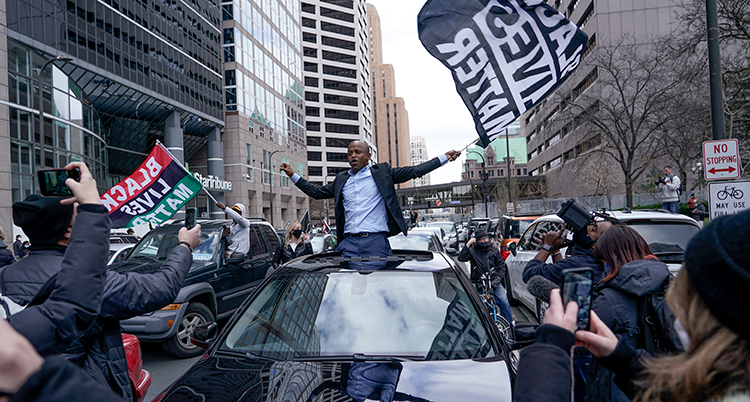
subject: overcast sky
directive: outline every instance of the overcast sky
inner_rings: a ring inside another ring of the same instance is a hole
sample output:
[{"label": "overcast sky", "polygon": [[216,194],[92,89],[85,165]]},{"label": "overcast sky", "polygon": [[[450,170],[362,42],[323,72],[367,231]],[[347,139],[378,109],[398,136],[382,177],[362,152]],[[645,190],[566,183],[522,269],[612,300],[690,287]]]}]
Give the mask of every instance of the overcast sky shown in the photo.
[{"label": "overcast sky", "polygon": [[[426,1],[420,0],[367,0],[377,8],[381,21],[383,41],[383,62],[395,66],[396,96],[404,98],[409,117],[410,135],[424,135],[430,159],[451,149],[459,150],[465,147],[468,143],[477,139],[477,135],[471,115],[463,103],[456,90],[450,71],[428,53],[419,40],[417,30],[417,15]],[[458,159],[431,173],[431,184],[437,184],[459,181],[465,153]]]}]

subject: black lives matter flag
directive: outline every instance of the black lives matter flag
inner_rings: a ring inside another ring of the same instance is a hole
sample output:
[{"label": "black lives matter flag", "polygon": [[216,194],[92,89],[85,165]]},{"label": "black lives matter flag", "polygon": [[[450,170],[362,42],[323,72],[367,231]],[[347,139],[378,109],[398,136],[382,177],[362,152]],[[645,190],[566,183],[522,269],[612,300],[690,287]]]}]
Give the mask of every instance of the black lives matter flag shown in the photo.
[{"label": "black lives matter flag", "polygon": [[485,147],[519,116],[554,90],[578,65],[587,42],[587,36],[555,9],[539,0],[428,0],[417,17],[420,40],[430,53],[451,70],[459,93],[473,116],[480,139],[479,144]]}]

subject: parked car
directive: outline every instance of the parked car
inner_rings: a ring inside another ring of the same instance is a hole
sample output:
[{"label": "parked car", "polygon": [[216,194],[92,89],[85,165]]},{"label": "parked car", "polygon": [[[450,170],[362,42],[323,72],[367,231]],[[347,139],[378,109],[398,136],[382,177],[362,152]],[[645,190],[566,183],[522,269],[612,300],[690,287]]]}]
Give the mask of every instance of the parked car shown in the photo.
[{"label": "parked car", "polygon": [[426,226],[422,227],[412,228],[408,233],[425,232],[431,232],[435,234],[445,248],[447,248],[448,244],[446,234],[444,228],[433,226]]},{"label": "parked car", "polygon": [[[667,264],[671,272],[675,274],[681,267],[684,260],[684,253],[690,240],[701,230],[698,224],[694,219],[683,215],[664,212],[640,211],[630,211],[626,212],[616,211],[608,214],[633,228],[645,239],[653,253],[663,262]],[[522,277],[524,267],[530,260],[534,258],[543,244],[538,240],[546,231],[562,229],[563,221],[557,215],[551,214],[536,219],[524,233],[517,243],[509,243],[508,248],[512,253],[505,261],[508,268],[507,288],[509,300],[521,302],[540,318],[542,307],[528,291]],[[549,256],[546,263],[551,263]]]},{"label": "parked car", "polygon": [[115,244],[110,244],[108,264],[106,265],[110,265],[114,263],[119,262],[125,258],[134,247],[136,245],[129,243],[113,243]]},{"label": "parked car", "polygon": [[135,402],[140,402],[144,400],[152,381],[151,374],[146,370],[142,368],[142,356],[139,339],[134,335],[122,333],[122,335],[130,379],[133,385]]},{"label": "parked car", "polygon": [[467,240],[471,239],[475,231],[480,228],[484,228],[485,230],[489,230],[489,226],[490,220],[486,218],[472,218],[469,220],[466,239]]},{"label": "parked car", "polygon": [[135,244],[139,241],[137,237],[133,235],[121,234],[111,234],[110,237],[110,244]]},{"label": "parked car", "polygon": [[326,252],[332,252],[337,250],[337,238],[335,234],[329,233],[325,234],[319,233],[310,237],[310,242],[313,248],[313,253],[316,254]]},{"label": "parked car", "polygon": [[534,221],[541,216],[537,214],[538,215],[524,216],[503,216],[498,219],[494,232],[494,237],[493,237],[501,251],[503,258],[506,259],[511,254],[507,247],[510,242],[517,243],[521,236]]},{"label": "parked car", "polygon": [[444,242],[447,248],[448,247],[458,248],[458,228],[454,222],[444,221],[435,221],[427,223],[426,227],[438,227],[442,228],[445,232],[445,237]]},{"label": "parked car", "polygon": [[[173,303],[155,312],[121,321],[121,325],[124,331],[138,336],[142,342],[160,342],[167,353],[180,358],[196,356],[202,353],[201,349],[190,343],[190,336],[196,325],[229,317],[263,280],[272,268],[273,254],[280,240],[273,227],[262,219],[252,219],[250,227],[250,251],[244,260],[234,261],[225,257],[226,243],[221,226],[231,224],[230,220],[201,220],[202,231],[200,244],[193,252],[193,264],[177,297]],[[141,240],[124,261],[112,265],[108,268],[121,273],[134,272],[154,272],[158,269],[178,242],[177,232],[183,226],[181,221],[152,230]]]},{"label": "parked car", "polygon": [[[219,400],[224,401],[339,401],[362,400],[437,401],[511,401],[511,385],[516,373],[515,361],[509,344],[503,340],[469,280],[446,254],[421,251],[396,251],[385,269],[370,271],[351,270],[338,254],[315,255],[292,261],[273,273],[234,315],[219,335],[216,325],[202,325],[195,334],[194,342],[207,347],[207,354],[157,398],[158,402]],[[380,387],[379,397],[371,394]]]}]

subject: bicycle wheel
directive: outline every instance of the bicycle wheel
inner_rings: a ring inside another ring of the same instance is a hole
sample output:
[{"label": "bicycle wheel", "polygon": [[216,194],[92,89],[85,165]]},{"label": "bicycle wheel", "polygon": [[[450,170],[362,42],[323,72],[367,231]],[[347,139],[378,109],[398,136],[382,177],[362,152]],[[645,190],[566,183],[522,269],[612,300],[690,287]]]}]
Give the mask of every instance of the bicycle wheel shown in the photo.
[{"label": "bicycle wheel", "polygon": [[720,200],[724,200],[728,197],[729,193],[725,190],[724,190],[717,192],[717,198]]},{"label": "bicycle wheel", "polygon": [[744,194],[741,190],[737,189],[735,189],[735,190],[733,193],[733,198],[738,199],[739,199],[743,198]]},{"label": "bicycle wheel", "polygon": [[505,340],[515,341],[515,333],[513,328],[511,324],[503,317],[498,313],[495,318],[495,323],[498,329]]}]

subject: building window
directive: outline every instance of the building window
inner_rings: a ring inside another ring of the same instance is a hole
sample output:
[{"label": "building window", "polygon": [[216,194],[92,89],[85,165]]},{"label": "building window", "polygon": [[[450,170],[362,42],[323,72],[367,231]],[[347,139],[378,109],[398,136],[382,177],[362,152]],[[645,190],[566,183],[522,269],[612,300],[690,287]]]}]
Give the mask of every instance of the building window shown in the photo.
[{"label": "building window", "polygon": [[330,89],[342,91],[358,93],[357,83],[350,83],[324,79],[324,83],[323,84],[325,89]]},{"label": "building window", "polygon": [[332,162],[346,162],[348,161],[348,157],[347,153],[340,153],[328,152],[327,151],[326,156],[327,161]]},{"label": "building window", "polygon": [[348,50],[356,50],[356,43],[352,41],[343,40],[341,39],[337,39],[325,36],[321,36],[321,43],[324,45],[340,48]]},{"label": "building window", "polygon": [[318,72],[318,64],[314,63],[306,62],[304,62],[304,71],[311,72]]},{"label": "building window", "polygon": [[233,62],[235,61],[234,50],[234,46],[226,46],[222,49],[224,49],[224,62],[228,63],[229,62]]},{"label": "building window", "polygon": [[232,28],[225,28],[223,31],[223,44],[234,44],[234,29]]},{"label": "building window", "polygon": [[321,116],[320,115],[320,108],[314,107],[306,107],[306,116],[317,117]]},{"label": "building window", "polygon": [[[346,36],[355,37],[355,32],[354,28],[347,27],[323,21],[321,21],[321,29],[324,31],[336,33],[341,34]],[[305,21],[304,22],[305,18],[303,18],[303,26]],[[314,24],[312,27],[315,28]]]},{"label": "building window", "polygon": [[268,163],[269,159],[270,152],[269,151],[264,149],[263,152],[263,159],[261,163],[262,179],[262,183],[265,184],[270,184],[270,171]]},{"label": "building window", "polygon": [[317,43],[317,35],[315,34],[310,33],[306,32],[303,32],[303,41],[313,43]]},{"label": "building window", "polygon": [[308,131],[312,131],[319,132],[320,130],[320,122],[316,122],[308,121],[306,123],[306,127]]},{"label": "building window", "polygon": [[225,73],[225,85],[228,86],[235,86],[236,84],[236,77],[235,70],[226,70]]},{"label": "building window", "polygon": [[309,176],[322,176],[322,167],[320,167],[308,166],[308,172]]},{"label": "building window", "polygon": [[330,133],[351,134],[359,134],[359,126],[340,124],[325,123],[326,132]]},{"label": "building window", "polygon": [[311,57],[316,58],[318,54],[316,49],[315,48],[303,47],[303,53],[304,57]]},{"label": "building window", "polygon": [[232,20],[233,18],[233,5],[231,4],[223,4],[222,6],[223,20],[227,21],[228,20]]},{"label": "building window", "polygon": [[315,92],[310,92],[306,91],[305,94],[305,99],[306,101],[310,101],[319,102],[319,94]]},{"label": "building window", "polygon": [[357,78],[357,71],[353,69],[349,69],[341,67],[330,66],[323,64],[323,73],[325,74],[348,78]]},{"label": "building window", "polygon": [[324,94],[324,102],[326,103],[342,105],[347,106],[358,106],[358,99],[356,98],[344,96]]},{"label": "building window", "polygon": [[305,86],[312,87],[319,87],[319,79],[314,77],[304,77],[304,80]]},{"label": "building window", "polygon": [[[343,54],[341,53],[323,50],[322,55],[323,59],[338,62],[350,64],[356,64],[356,56]],[[317,52],[316,55],[317,57]]]},{"label": "building window", "polygon": [[310,161],[322,161],[322,152],[310,151],[307,156],[309,162]]},{"label": "building window", "polygon": [[359,121],[359,114],[358,112],[333,109],[325,108],[325,118],[333,118],[350,120]]},{"label": "building window", "polygon": [[302,17],[302,24],[304,27],[315,28],[316,28],[316,20],[308,18]]},{"label": "building window", "polygon": [[336,19],[347,22],[354,22],[354,15],[349,13],[344,12],[331,9],[324,7],[320,7],[320,16]]},{"label": "building window", "polygon": [[[290,188],[290,178],[285,174],[280,174],[280,184],[282,188]],[[288,157],[283,156],[282,155],[280,159],[282,164],[283,163],[289,164],[290,161]]]},{"label": "building window", "polygon": [[321,146],[321,137],[309,136],[307,138],[307,145],[310,146]]},{"label": "building window", "polygon": [[246,177],[249,181],[253,182],[253,162],[252,145],[250,144],[246,144],[246,166],[247,164],[246,173]]},{"label": "building window", "polygon": [[316,9],[315,5],[310,4],[303,2],[302,1],[301,11],[307,13],[314,14],[316,13]]},{"label": "building window", "polygon": [[353,1],[351,0],[320,0],[322,1],[331,4],[350,9],[354,9]]},{"label": "building window", "polygon": [[348,139],[336,138],[329,137],[327,138],[326,139],[326,145],[327,147],[348,148],[348,147],[352,140]]}]

